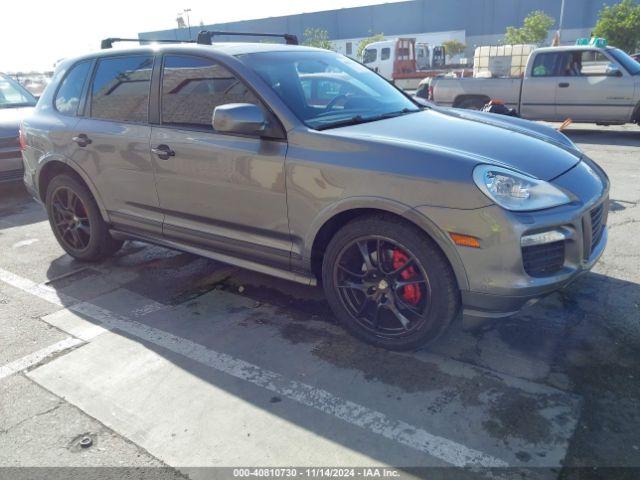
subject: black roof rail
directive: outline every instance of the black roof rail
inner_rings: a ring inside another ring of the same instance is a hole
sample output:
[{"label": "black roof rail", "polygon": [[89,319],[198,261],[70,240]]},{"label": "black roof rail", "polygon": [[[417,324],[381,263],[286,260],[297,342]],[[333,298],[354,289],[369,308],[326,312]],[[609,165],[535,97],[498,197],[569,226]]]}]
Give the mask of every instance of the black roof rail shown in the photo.
[{"label": "black roof rail", "polygon": [[286,44],[291,45],[299,45],[298,39],[296,35],[288,34],[263,33],[247,32],[212,31],[211,31],[205,30],[199,32],[196,43],[203,45],[211,45],[213,36],[248,36],[271,37],[280,37],[285,39]]},{"label": "black roof rail", "polygon": [[113,47],[113,43],[120,42],[137,42],[142,44],[142,42],[149,43],[195,43],[195,40],[172,40],[150,39],[139,39],[117,38],[106,38],[101,41],[101,49],[109,49]]}]

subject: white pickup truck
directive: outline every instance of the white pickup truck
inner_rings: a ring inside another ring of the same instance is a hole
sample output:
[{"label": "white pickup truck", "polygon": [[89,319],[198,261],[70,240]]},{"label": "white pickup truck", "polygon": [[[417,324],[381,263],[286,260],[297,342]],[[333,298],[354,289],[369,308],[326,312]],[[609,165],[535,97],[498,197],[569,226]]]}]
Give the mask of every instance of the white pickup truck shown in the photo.
[{"label": "white pickup truck", "polygon": [[490,100],[501,100],[507,107],[515,108],[521,117],[532,120],[561,121],[570,118],[575,122],[584,122],[604,124],[640,123],[640,64],[621,50],[609,47],[584,46],[541,48],[533,51],[529,57],[523,78],[449,78],[443,77],[431,79],[428,97],[437,104],[461,108],[480,109]]}]

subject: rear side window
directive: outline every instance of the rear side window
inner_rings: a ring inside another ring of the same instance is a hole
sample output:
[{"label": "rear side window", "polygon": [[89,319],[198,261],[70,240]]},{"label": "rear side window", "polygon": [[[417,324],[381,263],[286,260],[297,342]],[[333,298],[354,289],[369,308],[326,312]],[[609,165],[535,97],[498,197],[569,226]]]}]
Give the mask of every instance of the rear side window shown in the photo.
[{"label": "rear side window", "polygon": [[381,53],[381,61],[388,60],[390,57],[390,48],[388,47],[384,47],[386,48],[382,48]]},{"label": "rear side window", "polygon": [[162,123],[173,125],[212,129],[212,113],[216,106],[232,103],[249,103],[261,106],[259,101],[250,89],[223,66],[209,59],[199,57],[178,55],[166,55],[164,62],[162,81],[162,97],[161,101]]},{"label": "rear side window", "polygon": [[91,114],[93,118],[118,121],[143,123],[148,121],[148,112],[150,81],[153,62],[153,56],[130,56],[126,57],[105,58],[100,60],[97,68],[92,87]]},{"label": "rear side window", "polygon": [[61,84],[57,92],[55,99],[55,108],[62,114],[74,116],[77,114],[82,93],[91,65],[91,61],[84,61],[73,66],[67,74]]},{"label": "rear side window", "polygon": [[532,76],[535,77],[558,76],[561,62],[563,55],[560,53],[542,53],[535,56],[532,72]]}]

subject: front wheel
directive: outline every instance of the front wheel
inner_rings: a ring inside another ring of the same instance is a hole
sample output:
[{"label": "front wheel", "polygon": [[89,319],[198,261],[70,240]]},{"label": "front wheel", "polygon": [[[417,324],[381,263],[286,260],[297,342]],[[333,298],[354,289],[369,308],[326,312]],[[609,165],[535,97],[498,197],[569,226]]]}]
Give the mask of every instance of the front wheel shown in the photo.
[{"label": "front wheel", "polygon": [[355,336],[373,345],[396,350],[414,349],[434,340],[442,333],[455,317],[460,305],[459,292],[452,270],[446,258],[435,243],[416,227],[394,217],[380,215],[355,220],[343,227],[329,243],[323,263],[323,285],[330,305],[347,330]]}]

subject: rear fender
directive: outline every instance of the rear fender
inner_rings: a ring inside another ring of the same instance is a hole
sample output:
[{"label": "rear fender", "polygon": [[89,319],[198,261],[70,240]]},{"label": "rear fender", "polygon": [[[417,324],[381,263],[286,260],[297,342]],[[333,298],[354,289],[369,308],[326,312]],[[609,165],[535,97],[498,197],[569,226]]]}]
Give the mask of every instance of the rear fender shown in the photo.
[{"label": "rear fender", "polygon": [[[41,157],[38,161],[36,173],[36,185],[39,185],[42,172],[53,165],[55,163],[62,163],[75,172],[82,180],[90,191],[98,206],[102,216],[105,222],[111,222],[100,195],[95,185],[91,179],[79,165],[68,158],[57,154],[49,154]],[[38,187],[38,195],[43,203],[46,199],[46,192],[41,192]]]}]

